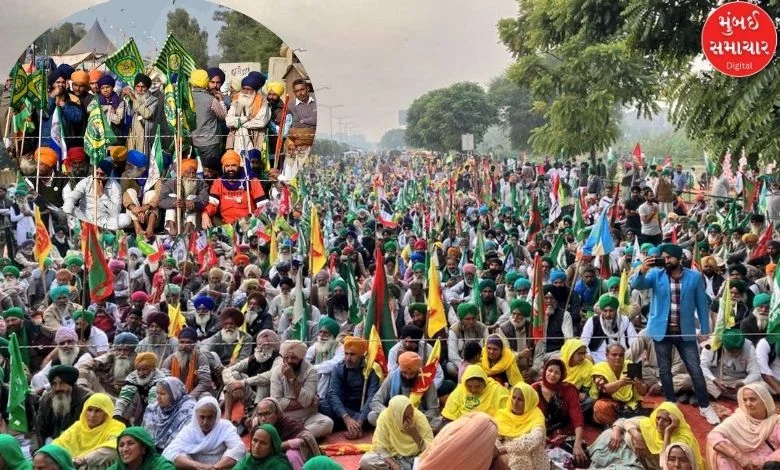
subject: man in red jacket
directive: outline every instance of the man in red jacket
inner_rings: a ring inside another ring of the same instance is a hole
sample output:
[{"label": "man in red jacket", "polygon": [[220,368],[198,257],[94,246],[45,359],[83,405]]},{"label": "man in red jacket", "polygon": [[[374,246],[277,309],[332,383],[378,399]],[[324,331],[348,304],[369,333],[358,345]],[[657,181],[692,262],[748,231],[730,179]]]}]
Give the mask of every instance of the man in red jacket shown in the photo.
[{"label": "man in red jacket", "polygon": [[219,213],[222,224],[230,224],[248,215],[260,206],[260,202],[265,198],[265,194],[258,179],[247,180],[244,168],[241,165],[241,156],[233,150],[227,150],[221,159],[222,169],[222,176],[215,181],[211,187],[210,194],[210,202],[206,207],[203,216],[203,229],[212,227],[212,218]]}]

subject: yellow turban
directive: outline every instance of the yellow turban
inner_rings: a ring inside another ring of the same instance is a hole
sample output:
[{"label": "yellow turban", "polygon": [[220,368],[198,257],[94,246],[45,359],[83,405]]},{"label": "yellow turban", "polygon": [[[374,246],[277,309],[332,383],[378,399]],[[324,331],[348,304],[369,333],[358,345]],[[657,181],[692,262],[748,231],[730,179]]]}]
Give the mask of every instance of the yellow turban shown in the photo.
[{"label": "yellow turban", "polygon": [[364,355],[367,351],[368,347],[367,341],[361,337],[351,336],[347,336],[344,340],[343,347],[345,351],[353,351],[360,356]]},{"label": "yellow turban", "polygon": [[142,365],[146,365],[148,367],[152,368],[156,368],[158,363],[158,359],[156,354],[152,352],[143,352],[137,354],[134,363],[136,368]]},{"label": "yellow turban", "polygon": [[241,159],[240,155],[233,150],[227,150],[221,159],[221,163],[223,167],[230,165],[241,165]]},{"label": "yellow turban", "polygon": [[114,162],[122,162],[126,161],[128,152],[127,148],[123,146],[109,146],[109,153],[111,157]]},{"label": "yellow turban", "polygon": [[46,147],[41,147],[36,150],[35,155],[37,161],[51,168],[56,166],[58,160],[58,156],[57,152],[50,148]]},{"label": "yellow turban", "polygon": [[284,94],[285,88],[284,84],[280,82],[271,82],[266,84],[266,89],[267,93],[273,93],[277,95],[277,96],[281,96]]},{"label": "yellow turban", "polygon": [[747,233],[742,236],[742,239],[743,243],[757,243],[759,239],[759,238],[756,234],[752,233]]},{"label": "yellow turban", "polygon": [[194,86],[200,88],[207,88],[209,81],[209,79],[207,71],[202,69],[198,69],[193,71],[191,75],[190,82]]},{"label": "yellow turban", "polygon": [[78,70],[73,72],[71,76],[71,80],[73,83],[85,85],[89,85],[89,80],[90,78],[88,72],[82,70]]}]

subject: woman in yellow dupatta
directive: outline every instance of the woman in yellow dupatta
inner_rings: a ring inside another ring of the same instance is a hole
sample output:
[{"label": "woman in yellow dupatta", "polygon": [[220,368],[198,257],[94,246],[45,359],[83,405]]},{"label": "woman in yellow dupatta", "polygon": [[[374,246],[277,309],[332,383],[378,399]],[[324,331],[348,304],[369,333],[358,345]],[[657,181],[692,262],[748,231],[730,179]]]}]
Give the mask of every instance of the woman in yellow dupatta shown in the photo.
[{"label": "woman in yellow dupatta", "polygon": [[513,386],[518,383],[524,382],[523,377],[518,367],[516,357],[503,338],[497,334],[490,334],[487,339],[482,354],[481,365],[486,374],[489,378],[493,379],[503,386]]},{"label": "woman in yellow dupatta", "polygon": [[567,339],[560,350],[561,357],[566,367],[566,377],[565,381],[574,385],[580,392],[580,397],[581,401],[585,399],[591,387],[593,362],[587,356],[587,346],[579,339]]},{"label": "woman in yellow dupatta", "polygon": [[499,409],[503,408],[509,396],[509,392],[495,381],[489,379],[482,367],[478,365],[470,365],[465,369],[460,383],[450,395],[442,412],[442,416],[449,421],[453,421],[466,414],[476,411],[481,411],[493,417]]},{"label": "woman in yellow dupatta", "polygon": [[590,391],[590,397],[595,400],[593,411],[593,419],[597,424],[608,425],[612,424],[627,411],[630,416],[639,407],[642,397],[648,390],[641,377],[632,379],[627,378],[627,366],[632,362],[625,359],[625,348],[617,343],[607,346],[607,361],[599,363],[593,366],[592,371],[593,382]]},{"label": "woman in yellow dupatta", "polygon": [[545,450],[546,437],[545,416],[538,407],[539,399],[537,392],[528,384],[522,382],[513,387],[511,397],[506,406],[497,412],[495,417],[500,438],[497,447],[500,454],[504,455],[509,468],[516,469],[549,469],[550,463]]},{"label": "woman in yellow dupatta", "polygon": [[95,393],[88,398],[84,404],[79,420],[73,424],[56,439],[52,443],[67,450],[74,459],[74,463],[77,468],[87,468],[91,470],[106,468],[116,459],[117,436],[125,429],[125,425],[120,421],[113,419],[114,404],[108,395],[101,393]]},{"label": "woman in yellow dupatta", "polygon": [[415,458],[427,449],[433,440],[433,433],[425,415],[411,404],[409,398],[404,395],[397,395],[389,401],[388,406],[379,416],[372,441],[373,450],[364,454],[360,461],[360,468],[384,468],[388,466],[388,459],[392,459],[400,468],[412,468]]}]

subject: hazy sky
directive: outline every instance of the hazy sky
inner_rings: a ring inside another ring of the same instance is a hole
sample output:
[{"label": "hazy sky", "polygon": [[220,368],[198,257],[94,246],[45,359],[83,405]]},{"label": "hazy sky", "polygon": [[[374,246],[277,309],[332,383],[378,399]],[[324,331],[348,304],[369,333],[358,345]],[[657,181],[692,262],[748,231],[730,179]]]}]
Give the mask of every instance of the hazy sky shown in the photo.
[{"label": "hazy sky", "polygon": [[[4,14],[0,19],[0,30],[4,46],[0,51],[0,66],[9,70],[21,51],[44,30],[69,18],[85,22],[88,28],[96,17],[100,21],[109,37],[121,46],[125,34],[135,36],[144,55],[157,42],[164,42],[166,15],[172,8],[185,7],[209,33],[209,49],[215,52],[217,24],[210,19],[217,3],[242,12],[266,25],[292,47],[304,49],[298,53],[318,91],[318,102],[327,105],[344,105],[333,111],[334,116],[343,116],[345,123],[351,123],[355,133],[364,133],[369,140],[377,141],[385,131],[398,126],[398,111],[406,108],[418,96],[429,90],[465,80],[485,83],[502,72],[511,62],[511,56],[498,41],[496,23],[500,18],[517,14],[515,0],[489,0],[481,3],[468,0],[223,0],[215,3],[198,0],[114,0],[106,4],[96,0],[2,0]],[[328,110],[320,106],[318,136],[326,138],[330,131]],[[336,119],[333,131],[338,132]]]}]

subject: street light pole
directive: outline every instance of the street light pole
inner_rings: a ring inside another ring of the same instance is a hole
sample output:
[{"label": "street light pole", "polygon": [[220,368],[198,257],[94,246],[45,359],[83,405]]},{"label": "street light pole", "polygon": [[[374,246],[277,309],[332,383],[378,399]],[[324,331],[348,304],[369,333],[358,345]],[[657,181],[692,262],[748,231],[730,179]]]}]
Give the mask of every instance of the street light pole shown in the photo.
[{"label": "street light pole", "polygon": [[329,113],[330,129],[330,139],[332,142],[333,138],[333,116],[332,112],[334,108],[335,109],[343,107],[344,106],[340,104],[336,105],[326,105],[318,102],[318,106],[321,106],[328,109]]}]

